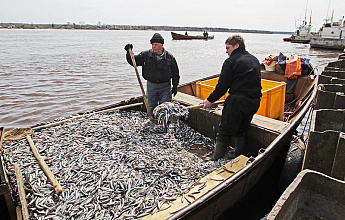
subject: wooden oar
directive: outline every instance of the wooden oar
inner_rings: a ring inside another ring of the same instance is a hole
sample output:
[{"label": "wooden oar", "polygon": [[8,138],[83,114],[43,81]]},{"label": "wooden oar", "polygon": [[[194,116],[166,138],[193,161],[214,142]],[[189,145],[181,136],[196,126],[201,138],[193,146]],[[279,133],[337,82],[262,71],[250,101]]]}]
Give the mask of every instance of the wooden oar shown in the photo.
[{"label": "wooden oar", "polygon": [[26,136],[26,137],[29,143],[31,149],[34,155],[38,161],[42,169],[52,184],[57,194],[60,195],[62,192],[63,191],[61,186],[56,179],[54,175],[51,171],[48,166],[38,152],[34,144],[32,139],[31,139],[30,135]]},{"label": "wooden oar", "polygon": [[86,114],[81,115],[70,118],[56,122],[44,125],[31,128],[32,127],[22,128],[18,128],[7,131],[4,135],[4,140],[5,142],[9,142],[23,138],[32,133],[47,128],[57,126],[66,122],[70,121],[84,117],[90,116],[94,114],[106,113],[107,112],[124,109],[139,106],[143,104],[141,103],[133,103],[135,104],[130,104],[107,109],[100,111],[93,112]]},{"label": "wooden oar", "polygon": [[15,170],[15,174],[17,182],[18,191],[19,199],[20,199],[22,215],[24,220],[29,220],[29,215],[26,198],[26,193],[25,193],[23,177],[21,172],[20,169],[19,165],[16,162],[14,165]]},{"label": "wooden oar", "polygon": [[77,119],[84,117],[90,116],[94,114],[106,113],[107,112],[124,109],[126,108],[135,107],[143,104],[141,103],[133,103],[135,104],[130,104],[116,107],[108,109],[107,109],[100,111],[89,113],[90,114],[85,114],[77,116],[67,119],[53,123],[48,124],[46,125],[35,127],[32,129],[35,131],[39,131],[43,129],[59,125],[65,123],[65,122]]},{"label": "wooden oar", "polygon": [[149,108],[148,102],[145,94],[145,91],[142,84],[139,73],[137,67],[135,59],[132,51],[130,47],[128,51],[131,57],[132,62],[135,69],[136,74],[141,90],[143,98],[144,103],[147,110],[148,115],[151,121],[154,120],[154,119],[151,112]]}]

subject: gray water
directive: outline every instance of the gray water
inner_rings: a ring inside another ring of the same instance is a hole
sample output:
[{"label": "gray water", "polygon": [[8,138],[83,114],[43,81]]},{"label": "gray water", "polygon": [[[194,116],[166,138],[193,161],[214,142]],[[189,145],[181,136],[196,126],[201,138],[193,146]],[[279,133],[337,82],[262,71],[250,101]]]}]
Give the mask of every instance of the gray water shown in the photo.
[{"label": "gray water", "polygon": [[[5,127],[6,130],[21,127],[31,126],[60,117],[67,117],[73,114],[141,95],[141,91],[133,68],[126,62],[124,46],[128,43],[134,44],[133,50],[135,54],[150,48],[150,39],[155,32],[151,31],[62,30],[34,30],[0,29],[0,127]],[[223,62],[227,57],[224,43],[227,37],[234,33],[209,33],[215,36],[214,40],[204,41],[195,40],[191,41],[173,41],[169,31],[160,31],[165,40],[164,47],[174,55],[178,63],[181,77],[180,83],[185,83],[203,77],[219,73]],[[310,59],[321,72],[328,62],[336,60],[341,52],[329,50],[311,49],[308,44],[293,44],[282,40],[289,35],[257,34],[240,34],[245,38],[247,50],[253,54],[262,62],[267,55],[281,52],[286,55],[296,54]],[[190,32],[190,35],[203,34]],[[145,87],[146,82],[142,79]]]}]

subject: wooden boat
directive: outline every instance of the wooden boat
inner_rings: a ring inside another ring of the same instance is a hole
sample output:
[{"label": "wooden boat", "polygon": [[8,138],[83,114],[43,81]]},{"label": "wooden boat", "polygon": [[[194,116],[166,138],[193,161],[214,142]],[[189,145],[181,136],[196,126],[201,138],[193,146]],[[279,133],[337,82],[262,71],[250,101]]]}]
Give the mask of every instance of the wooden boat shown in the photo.
[{"label": "wooden boat", "polygon": [[[229,172],[223,172],[221,177],[222,181],[214,181],[222,168],[211,173],[200,180],[199,183],[207,182],[207,187],[205,187],[199,195],[194,195],[195,201],[190,197],[191,203],[182,203],[180,197],[170,204],[170,208],[145,217],[143,219],[217,219],[221,217],[224,212],[233,206],[244,197],[249,190],[255,185],[280,154],[285,151],[297,127],[307,112],[317,92],[317,76],[316,71],[314,67],[310,74],[299,78],[294,92],[295,100],[284,106],[290,110],[292,105],[294,110],[289,112],[285,121],[280,120],[259,115],[254,115],[251,126],[247,134],[247,141],[246,145],[249,149],[249,155],[242,155],[235,159],[236,163],[228,163],[226,166]],[[202,109],[190,110],[189,116],[186,122],[195,129],[201,133],[214,139],[216,136],[221,116],[221,111],[210,112]],[[174,100],[188,106],[198,105],[203,99],[197,97],[197,84],[201,81],[205,81],[216,79],[220,75],[215,75],[184,84],[180,86]],[[285,82],[286,80],[284,76],[272,71],[266,71],[262,64],[262,79],[270,80],[278,82]],[[94,109],[96,111],[142,102],[142,97],[137,97],[112,105],[99,109]],[[135,106],[134,109],[143,110],[143,105],[139,106]],[[199,189],[200,185],[196,184],[195,189],[191,189],[190,191]]]},{"label": "wooden boat", "polygon": [[212,35],[205,37],[206,36],[196,35],[198,36],[186,35],[180,34],[173,32],[171,32],[171,33],[173,40],[194,40],[192,39],[207,40],[214,39],[214,36]]},{"label": "wooden boat", "polygon": [[[145,216],[144,219],[219,219],[228,209],[232,207],[244,197],[248,192],[260,179],[280,154],[287,148],[287,144],[291,141],[293,134],[308,110],[315,96],[317,89],[317,77],[316,70],[313,68],[309,75],[304,75],[299,78],[294,92],[295,100],[289,103],[289,112],[285,121],[260,115],[255,115],[247,134],[247,146],[249,150],[249,155],[241,155],[222,167],[199,180],[191,190],[198,190],[201,192],[190,197],[186,194],[184,198],[188,198],[188,202],[182,203],[183,199],[181,196],[170,204],[168,208],[159,211],[151,215]],[[212,138],[216,137],[221,116],[221,110],[211,111],[200,109],[191,109],[186,123],[201,133]],[[189,106],[199,105],[202,99],[197,96],[197,86],[199,81],[216,80],[220,75],[214,75],[178,86],[178,92],[174,99],[184,105]],[[112,109],[135,110],[146,111],[144,106],[142,97],[135,97],[117,103],[89,111],[90,112],[102,112]],[[278,82],[286,82],[285,77],[272,71],[266,71],[262,64],[262,79]],[[271,109],[271,105],[267,105],[268,113]],[[285,96],[285,86],[283,92],[279,94]],[[165,203],[162,206],[168,207]],[[80,114],[88,113],[87,111]]]}]

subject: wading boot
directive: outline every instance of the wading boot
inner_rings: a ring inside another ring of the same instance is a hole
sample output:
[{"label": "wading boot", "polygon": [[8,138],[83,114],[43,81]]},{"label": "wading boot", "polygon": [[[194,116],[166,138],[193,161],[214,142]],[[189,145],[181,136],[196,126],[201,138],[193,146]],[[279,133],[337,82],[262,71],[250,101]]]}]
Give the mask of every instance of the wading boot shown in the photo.
[{"label": "wading boot", "polygon": [[213,156],[212,157],[208,157],[204,160],[207,161],[214,161],[219,159],[220,158],[224,157],[225,153],[226,155],[227,147],[230,145],[227,143],[221,142],[217,140],[216,143],[215,151]]},{"label": "wading boot", "polygon": [[233,137],[235,138],[234,142],[235,140],[235,157],[236,157],[242,154],[245,155],[246,151],[245,146],[246,142],[245,144],[245,137],[244,135],[242,136]]}]

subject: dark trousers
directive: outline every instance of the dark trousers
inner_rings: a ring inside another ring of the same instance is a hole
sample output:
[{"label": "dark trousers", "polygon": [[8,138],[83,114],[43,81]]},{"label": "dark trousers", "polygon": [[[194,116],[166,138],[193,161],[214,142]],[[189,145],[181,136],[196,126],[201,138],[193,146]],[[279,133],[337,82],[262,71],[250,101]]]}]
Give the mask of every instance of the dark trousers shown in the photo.
[{"label": "dark trousers", "polygon": [[147,81],[147,90],[146,94],[149,106],[151,113],[152,113],[155,107],[164,102],[170,102],[172,101],[171,86],[171,82],[159,83],[161,84],[154,83]]},{"label": "dark trousers", "polygon": [[219,132],[217,136],[217,140],[224,143],[230,143],[232,136],[244,136],[250,124],[254,114],[256,113],[259,108],[260,104],[260,98],[251,98],[247,95],[235,94],[230,94],[226,99],[222,113],[221,121],[219,127]]}]

